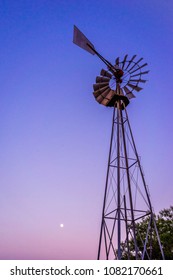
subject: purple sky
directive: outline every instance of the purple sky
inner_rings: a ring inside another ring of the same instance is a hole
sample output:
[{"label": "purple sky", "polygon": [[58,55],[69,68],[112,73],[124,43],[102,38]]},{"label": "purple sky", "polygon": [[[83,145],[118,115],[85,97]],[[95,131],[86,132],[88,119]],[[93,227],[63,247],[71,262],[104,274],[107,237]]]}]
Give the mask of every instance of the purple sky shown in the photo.
[{"label": "purple sky", "polygon": [[[73,25],[77,25],[91,41],[99,52],[113,63],[117,56],[123,57],[127,52],[130,56],[136,54],[148,61],[150,72],[144,90],[136,94],[137,98],[132,101],[128,108],[129,117],[151,195],[154,208],[156,212],[173,204],[173,170],[172,166],[173,152],[173,62],[173,1],[152,0],[94,1],[46,0],[0,1],[0,179],[0,259],[96,259],[98,243],[111,125],[112,110],[96,103],[92,94],[92,86],[103,65],[99,59],[82,50],[72,43]],[[59,227],[62,222],[64,227]]]}]

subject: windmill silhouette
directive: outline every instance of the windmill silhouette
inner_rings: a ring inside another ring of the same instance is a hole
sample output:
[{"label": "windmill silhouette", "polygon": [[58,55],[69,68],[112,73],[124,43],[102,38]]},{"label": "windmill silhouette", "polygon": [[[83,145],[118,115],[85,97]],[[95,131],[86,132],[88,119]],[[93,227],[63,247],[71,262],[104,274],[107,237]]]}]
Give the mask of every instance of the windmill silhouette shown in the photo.
[{"label": "windmill silhouette", "polygon": [[[107,68],[101,70],[100,75],[96,77],[96,82],[93,86],[94,91],[93,94],[97,102],[107,107],[112,107],[113,111],[112,126],[106,178],[99,242],[97,259],[153,259],[153,243],[157,244],[159,248],[161,258],[164,259],[164,254],[155,220],[155,218],[148,188],[147,186],[134,139],[127,112],[127,107],[132,99],[135,98],[134,92],[140,92],[142,89],[139,85],[146,83],[145,75],[150,71],[144,69],[148,64],[143,62],[143,58],[138,58],[134,54],[130,60],[126,54],[122,60],[118,56],[113,65],[95,50],[94,46],[78,28],[74,26],[73,42],[80,47],[94,55],[96,55],[103,61]],[[141,221],[145,221],[143,229],[139,226]]]}]

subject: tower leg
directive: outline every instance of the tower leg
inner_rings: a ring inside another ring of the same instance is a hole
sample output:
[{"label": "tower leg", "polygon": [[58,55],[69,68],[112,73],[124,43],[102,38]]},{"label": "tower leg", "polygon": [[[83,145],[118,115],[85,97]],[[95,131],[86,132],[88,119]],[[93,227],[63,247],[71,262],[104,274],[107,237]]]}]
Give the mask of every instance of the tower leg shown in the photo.
[{"label": "tower leg", "polygon": [[106,181],[105,188],[104,199],[103,203],[102,216],[101,226],[100,235],[99,243],[98,254],[97,259],[100,259],[101,255],[100,257],[101,252],[102,242],[103,235],[104,235],[105,243],[105,255],[107,260],[108,258],[106,247],[106,241],[105,236],[106,238],[105,227],[105,220],[104,222],[105,209],[107,197],[108,188],[109,174],[110,165],[112,149],[112,145],[114,134],[114,125],[115,113],[116,109],[114,106],[112,122],[111,136],[109,152],[108,162],[107,169]]}]

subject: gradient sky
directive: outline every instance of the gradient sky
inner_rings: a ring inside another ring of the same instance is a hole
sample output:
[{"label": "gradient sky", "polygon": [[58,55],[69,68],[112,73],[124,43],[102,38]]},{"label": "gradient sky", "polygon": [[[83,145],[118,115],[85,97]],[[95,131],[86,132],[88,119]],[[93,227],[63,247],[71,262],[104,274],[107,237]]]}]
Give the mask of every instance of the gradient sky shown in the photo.
[{"label": "gradient sky", "polygon": [[[0,170],[0,259],[96,259],[98,243],[111,126],[112,110],[98,104],[94,99],[92,93],[92,85],[104,64],[98,58],[89,54],[72,43],[74,23],[87,36],[101,54],[113,63],[117,56],[123,57],[127,52],[130,56],[136,54],[148,61],[150,72],[144,90],[137,94],[128,107],[128,113],[147,182],[149,187],[155,212],[173,205],[173,47],[173,0],[122,0],[96,1],[44,0],[0,0]],[[64,227],[60,228],[62,222]]]}]

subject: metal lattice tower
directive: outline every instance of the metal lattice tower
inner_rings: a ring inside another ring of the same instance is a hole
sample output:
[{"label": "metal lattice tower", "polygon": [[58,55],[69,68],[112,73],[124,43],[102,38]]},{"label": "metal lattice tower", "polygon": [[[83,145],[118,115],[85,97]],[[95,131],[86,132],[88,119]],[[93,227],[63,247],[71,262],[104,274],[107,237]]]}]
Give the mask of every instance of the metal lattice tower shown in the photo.
[{"label": "metal lattice tower", "polygon": [[[152,207],[148,188],[146,184],[144,175],[139,156],[136,147],[129,120],[126,107],[128,106],[131,99],[135,97],[134,91],[138,92],[143,89],[138,85],[147,81],[142,77],[150,71],[142,71],[148,63],[141,64],[143,58],[137,59],[135,54],[130,60],[126,54],[122,61],[118,57],[113,65],[99,54],[95,49],[93,45],[77,27],[74,27],[74,35],[73,42],[84,49],[88,51],[92,54],[96,54],[107,66],[107,70],[102,69],[99,76],[96,77],[96,82],[93,86],[94,90],[93,94],[97,102],[105,106],[113,108],[112,127],[106,179],[103,206],[99,242],[97,259],[153,259],[153,242],[157,243],[159,248],[162,259],[164,259],[164,255],[158,232]],[[145,221],[145,225],[142,229],[139,225],[140,221]]]}]

